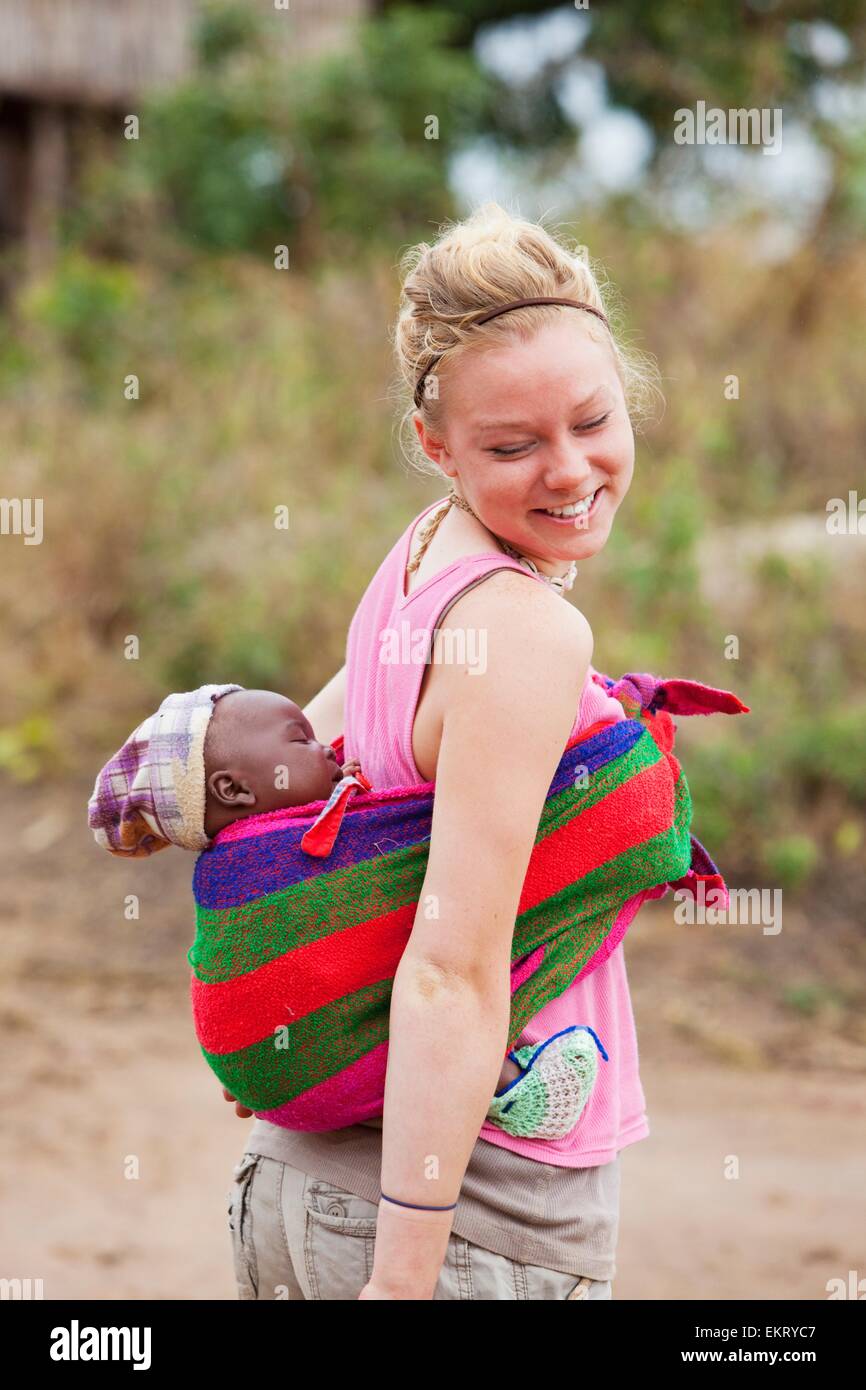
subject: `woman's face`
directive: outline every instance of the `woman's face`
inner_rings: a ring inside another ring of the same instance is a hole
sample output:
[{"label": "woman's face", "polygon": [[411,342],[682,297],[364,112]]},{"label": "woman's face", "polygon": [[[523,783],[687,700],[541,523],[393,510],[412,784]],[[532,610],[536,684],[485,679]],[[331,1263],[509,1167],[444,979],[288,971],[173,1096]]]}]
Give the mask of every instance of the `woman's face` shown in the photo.
[{"label": "woman's face", "polygon": [[[550,574],[564,574],[570,561],[590,558],[604,547],[617,509],[630,486],[634,465],[634,437],[610,343],[594,341],[576,313],[542,329],[529,340],[464,354],[452,372],[439,379],[445,438],[432,438],[416,415],[415,422],[424,451],[450,477],[483,523]],[[543,509],[562,507],[595,493],[590,513],[561,520],[550,519]]]}]

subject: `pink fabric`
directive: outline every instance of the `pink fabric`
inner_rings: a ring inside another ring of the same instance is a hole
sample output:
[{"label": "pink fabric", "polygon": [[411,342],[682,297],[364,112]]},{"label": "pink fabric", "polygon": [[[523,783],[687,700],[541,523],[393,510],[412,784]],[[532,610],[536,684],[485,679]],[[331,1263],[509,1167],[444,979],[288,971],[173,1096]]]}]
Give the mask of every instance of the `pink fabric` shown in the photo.
[{"label": "pink fabric", "polygon": [[381,1116],[381,1085],[388,1045],[387,1040],[333,1076],[273,1110],[257,1112],[260,1117],[274,1124],[291,1129],[320,1129],[323,1117],[328,1115],[328,1124],[334,1116],[334,1127],[358,1123]]},{"label": "pink fabric", "polygon": [[[438,499],[416,517],[384,559],[370,583],[351,622],[347,640],[344,757],[357,760],[376,789],[424,782],[414,763],[410,738],[425,665],[426,644],[445,608],[466,588],[499,568],[527,569],[500,551],[489,551],[458,559],[404,596],[405,574],[412,534],[421,520],[442,501]],[[599,1072],[594,1090],[575,1128],[561,1139],[545,1141],[512,1137],[485,1121],[480,1132],[483,1139],[540,1161],[567,1167],[587,1167],[612,1161],[618,1150],[650,1134],[639,1071],[637,1041],[621,936],[647,894],[639,894],[623,907],[608,944],[609,953],[605,962],[574,982],[564,994],[544,1007],[525,1028],[522,1039],[536,1043],[572,1024],[588,1024],[598,1033],[610,1060],[599,1057]],[[617,700],[609,697],[590,666],[573,732],[584,729],[600,719],[625,719],[625,712]],[[408,654],[421,652],[420,657],[386,661],[378,659],[388,632]]]}]

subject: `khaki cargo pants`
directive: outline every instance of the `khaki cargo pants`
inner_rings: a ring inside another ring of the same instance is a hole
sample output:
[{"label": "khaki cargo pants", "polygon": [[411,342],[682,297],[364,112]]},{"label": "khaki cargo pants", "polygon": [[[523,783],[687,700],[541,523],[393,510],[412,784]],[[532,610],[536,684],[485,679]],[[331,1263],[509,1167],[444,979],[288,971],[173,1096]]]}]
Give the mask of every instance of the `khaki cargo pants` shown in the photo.
[{"label": "khaki cargo pants", "polygon": [[[377,1205],[269,1157],[247,1153],[235,1168],[228,1213],[238,1297],[250,1300],[355,1300],[372,1273]],[[611,1281],[601,1281],[520,1263],[477,1246],[452,1233],[433,1300],[562,1300],[611,1299]]]}]

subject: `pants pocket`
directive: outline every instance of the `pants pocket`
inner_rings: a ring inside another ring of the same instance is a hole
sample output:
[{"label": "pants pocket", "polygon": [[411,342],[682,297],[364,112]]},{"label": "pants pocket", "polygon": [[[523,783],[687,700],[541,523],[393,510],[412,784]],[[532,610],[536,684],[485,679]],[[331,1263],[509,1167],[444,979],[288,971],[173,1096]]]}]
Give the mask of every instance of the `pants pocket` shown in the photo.
[{"label": "pants pocket", "polygon": [[[481,1250],[459,1235],[452,1233],[449,1239],[443,1264],[433,1296],[434,1301],[467,1301],[486,1298],[499,1299],[509,1295],[489,1291],[489,1281],[485,1272],[479,1265],[480,1259],[485,1256],[493,1260],[502,1259]],[[473,1275],[479,1275],[477,1284]]]},{"label": "pants pocket", "polygon": [[591,1300],[612,1299],[612,1286],[610,1281],[594,1280],[583,1276],[577,1283],[572,1291],[566,1295],[566,1300],[581,1300],[586,1301]]},{"label": "pants pocket", "polygon": [[325,1181],[306,1176],[303,1192],[304,1220],[304,1269],[310,1300],[355,1300],[372,1275],[378,1206]]},{"label": "pants pocket", "polygon": [[611,1285],[609,1281],[599,1281],[536,1265],[522,1263],[474,1244],[452,1233],[434,1296],[435,1300],[512,1301],[557,1301],[611,1298]]},{"label": "pants pocket", "polygon": [[258,1277],[252,1231],[250,1200],[253,1180],[260,1161],[257,1155],[245,1154],[240,1163],[235,1166],[233,1184],[228,1196],[228,1224],[232,1245],[232,1255],[239,1300],[256,1300],[258,1295]]}]

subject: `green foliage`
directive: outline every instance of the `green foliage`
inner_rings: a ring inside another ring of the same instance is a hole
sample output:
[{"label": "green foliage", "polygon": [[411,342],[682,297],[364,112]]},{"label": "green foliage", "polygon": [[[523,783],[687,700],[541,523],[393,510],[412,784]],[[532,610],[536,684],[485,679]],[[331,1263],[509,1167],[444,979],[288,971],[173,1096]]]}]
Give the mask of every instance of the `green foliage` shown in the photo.
[{"label": "green foliage", "polygon": [[20,297],[18,304],[22,322],[52,333],[71,359],[93,372],[103,370],[117,355],[118,338],[122,334],[124,322],[140,303],[141,284],[138,275],[127,266],[96,261],[73,248],[61,256],[49,274],[28,286]]},{"label": "green foliage", "polygon": [[702,608],[698,591],[697,558],[703,526],[703,510],[700,481],[688,460],[674,454],[649,475],[637,474],[627,506],[627,524],[611,536],[611,555],[615,562],[617,581],[626,597],[634,623],[640,631],[657,631],[664,641],[663,633],[674,633],[701,621]]},{"label": "green foliage", "polygon": [[[725,737],[719,736],[716,741],[691,746],[688,731],[689,720],[676,721],[683,732],[682,741],[678,736],[677,747],[686,767],[693,803],[697,836],[717,855],[722,856],[725,848],[742,862],[752,858],[750,835],[756,823],[764,824],[763,808],[774,798],[776,770],[763,755],[761,748],[753,743],[745,719]],[[718,676],[718,685],[739,690],[741,684],[732,678]]]},{"label": "green foliage", "polygon": [[[86,176],[99,185],[101,219],[81,215],[72,224],[75,237],[99,244],[112,234],[132,250],[141,229],[124,223],[122,208],[132,192],[151,225],[167,222],[191,249],[220,254],[247,252],[273,260],[275,247],[285,245],[302,264],[364,246],[389,245],[427,230],[430,221],[452,212],[446,181],[448,159],[461,140],[476,127],[489,87],[468,55],[448,46],[455,21],[439,11],[396,10],[384,21],[358,25],[358,45],[327,52],[313,60],[289,60],[281,46],[267,43],[266,19],[229,4],[206,12],[198,37],[202,64],[190,79],[143,103],[140,140],[128,142],[124,160]],[[161,252],[158,235],[150,243],[149,260]]]},{"label": "green foliage", "polygon": [[849,819],[843,822],[838,826],[834,836],[834,844],[839,855],[845,858],[855,855],[860,851],[863,840],[863,827],[859,822]]},{"label": "green foliage", "polygon": [[763,863],[773,883],[795,891],[803,886],[813,872],[820,859],[819,847],[810,835],[803,833],[795,833],[771,839],[762,847]]},{"label": "green foliage", "polygon": [[[824,148],[834,163],[835,176],[829,245],[861,236],[866,222],[866,132],[856,118],[842,127],[820,116],[819,88],[827,78],[859,87],[866,58],[866,31],[861,0],[797,0],[796,4],[757,0],[732,5],[729,0],[709,0],[699,7],[676,0],[618,0],[610,4],[584,4],[582,18],[588,21],[579,58],[601,66],[611,107],[630,110],[646,122],[655,138],[650,164],[655,173],[671,150],[674,113],[704,100],[709,108],[782,108],[786,127],[798,122]],[[505,87],[485,111],[485,131],[495,139],[544,150],[567,170],[573,156],[573,126],[564,119],[556,96],[557,84],[575,60],[571,45],[517,90]],[[455,42],[471,47],[482,27],[567,12],[549,0],[436,0],[436,7],[456,20]],[[848,55],[828,66],[808,37],[812,24],[832,25],[848,41]],[[408,0],[379,0],[386,16]],[[641,217],[640,207],[624,207],[623,217]],[[430,0],[413,0],[415,5],[428,11]]]},{"label": "green foliage", "polygon": [[866,701],[845,699],[840,691],[839,704],[811,715],[794,718],[782,728],[778,739],[780,756],[795,770],[800,794],[808,800],[821,786],[834,785],[842,789],[854,804],[866,805]]},{"label": "green foliage", "polygon": [[31,783],[49,769],[57,754],[57,742],[55,726],[51,718],[40,714],[31,714],[16,724],[0,728],[0,770],[18,783]]},{"label": "green foliage", "polygon": [[205,79],[179,88],[144,116],[151,128],[141,147],[150,180],[167,204],[177,228],[189,241],[206,250],[227,251],[264,247],[291,233],[298,217],[282,194],[288,153],[264,117],[254,91],[246,84],[225,84],[217,90]]},{"label": "green foliage", "polygon": [[811,116],[811,84],[823,77],[825,71],[807,48],[792,42],[791,25],[819,21],[833,24],[852,37],[854,44],[847,71],[855,72],[863,53],[862,15],[855,0],[802,0],[786,14],[782,5],[755,3],[732,5],[726,0],[712,0],[701,6],[699,24],[693,9],[670,0],[648,6],[640,0],[618,0],[617,4],[592,8],[593,25],[585,51],[605,62],[613,102],[636,109],[659,130],[669,129],[672,109],[702,100],[720,107],[784,106],[786,119],[795,114]]},{"label": "green foliage", "polygon": [[782,1001],[790,1009],[806,1017],[814,1018],[830,1009],[834,1009],[845,1005],[847,1001],[845,992],[819,981],[805,981],[785,987],[782,994]]},{"label": "green foliage", "polygon": [[216,69],[237,53],[262,47],[266,34],[263,13],[240,0],[205,0],[198,13],[195,37],[195,48],[199,62],[204,69]]}]

